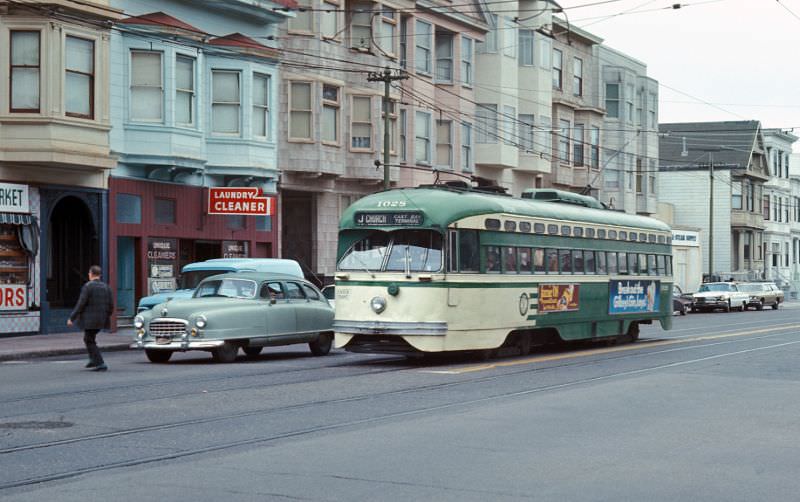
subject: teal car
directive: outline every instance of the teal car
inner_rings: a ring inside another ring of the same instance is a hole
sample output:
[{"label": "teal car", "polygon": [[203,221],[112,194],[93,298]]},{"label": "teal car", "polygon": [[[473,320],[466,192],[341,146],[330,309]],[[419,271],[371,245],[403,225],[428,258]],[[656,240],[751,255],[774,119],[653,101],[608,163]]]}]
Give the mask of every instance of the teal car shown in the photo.
[{"label": "teal car", "polygon": [[132,348],[143,349],[151,362],[166,363],[174,352],[197,350],[210,352],[215,361],[227,363],[235,360],[240,348],[249,357],[257,356],[264,347],[303,343],[307,343],[314,356],[328,355],[333,341],[332,324],[335,311],[316,287],[303,279],[292,275],[260,272],[239,272],[211,276],[200,282],[191,298],[166,301],[136,316],[134,323],[136,338]]}]

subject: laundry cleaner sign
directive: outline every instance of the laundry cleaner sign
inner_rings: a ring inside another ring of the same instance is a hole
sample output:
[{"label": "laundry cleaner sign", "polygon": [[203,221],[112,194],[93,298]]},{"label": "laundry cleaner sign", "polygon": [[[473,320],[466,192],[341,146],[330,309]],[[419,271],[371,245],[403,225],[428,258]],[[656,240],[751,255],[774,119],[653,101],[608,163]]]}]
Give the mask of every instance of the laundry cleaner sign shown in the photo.
[{"label": "laundry cleaner sign", "polygon": [[654,280],[610,280],[609,307],[609,314],[617,314],[638,313],[655,312],[659,310],[660,303],[659,299],[660,285],[660,281]]}]

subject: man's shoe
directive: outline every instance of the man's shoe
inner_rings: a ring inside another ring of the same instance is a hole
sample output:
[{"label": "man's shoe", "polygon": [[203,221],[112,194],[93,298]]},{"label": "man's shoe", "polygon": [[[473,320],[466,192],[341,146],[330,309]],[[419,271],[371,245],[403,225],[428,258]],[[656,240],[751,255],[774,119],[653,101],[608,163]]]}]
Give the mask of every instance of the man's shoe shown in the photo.
[{"label": "man's shoe", "polygon": [[98,366],[97,363],[90,361],[85,364],[85,368],[94,368]]},{"label": "man's shoe", "polygon": [[105,371],[108,369],[107,365],[103,364],[102,364],[92,368],[92,371]]}]

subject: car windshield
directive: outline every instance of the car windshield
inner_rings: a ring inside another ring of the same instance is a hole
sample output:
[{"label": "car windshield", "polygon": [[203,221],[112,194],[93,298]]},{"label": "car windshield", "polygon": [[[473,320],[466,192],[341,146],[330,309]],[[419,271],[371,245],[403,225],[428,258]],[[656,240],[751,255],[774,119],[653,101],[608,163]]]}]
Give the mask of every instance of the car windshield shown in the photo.
[{"label": "car windshield", "polygon": [[699,292],[723,292],[736,291],[730,284],[721,283],[719,284],[704,284],[700,287]]},{"label": "car windshield", "polygon": [[390,233],[377,231],[355,243],[345,254],[340,261],[338,266],[338,270],[388,271],[407,272],[439,271],[442,266],[442,238],[440,233],[426,230],[400,230]]},{"label": "car windshield", "polygon": [[333,300],[335,299],[335,288],[333,287],[326,287],[322,289],[322,293],[326,299]]},{"label": "car windshield", "polygon": [[229,272],[229,270],[213,269],[211,270],[202,270],[188,271],[181,274],[179,281],[179,289],[194,289],[205,279],[212,276]]},{"label": "car windshield", "polygon": [[739,286],[739,290],[741,291],[748,292],[759,292],[763,291],[763,289],[762,285],[758,284],[745,284]]},{"label": "car windshield", "polygon": [[256,294],[257,286],[255,281],[244,279],[217,279],[202,282],[195,292],[194,298],[213,297],[246,298],[254,298]]}]

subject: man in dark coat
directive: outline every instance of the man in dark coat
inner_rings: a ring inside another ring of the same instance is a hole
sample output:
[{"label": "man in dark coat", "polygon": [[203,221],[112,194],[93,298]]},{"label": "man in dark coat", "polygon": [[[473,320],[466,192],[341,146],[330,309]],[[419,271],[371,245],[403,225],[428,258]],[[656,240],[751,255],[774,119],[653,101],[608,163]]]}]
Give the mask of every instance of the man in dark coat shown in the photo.
[{"label": "man in dark coat", "polygon": [[85,366],[95,371],[106,371],[107,367],[96,343],[96,335],[102,329],[109,329],[113,306],[113,299],[110,287],[101,281],[102,269],[96,265],[92,265],[88,273],[89,281],[84,284],[81,290],[79,299],[66,324],[71,327],[74,323],[84,330],[84,340],[90,360]]}]

